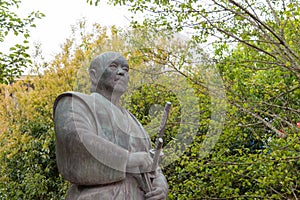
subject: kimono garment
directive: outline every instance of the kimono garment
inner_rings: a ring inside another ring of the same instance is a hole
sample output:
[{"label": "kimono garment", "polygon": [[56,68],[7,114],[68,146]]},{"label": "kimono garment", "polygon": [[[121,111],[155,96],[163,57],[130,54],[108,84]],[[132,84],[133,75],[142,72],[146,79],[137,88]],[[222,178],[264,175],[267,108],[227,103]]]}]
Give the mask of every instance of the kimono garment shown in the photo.
[{"label": "kimono garment", "polygon": [[[54,116],[56,139],[56,151],[57,165],[60,172],[65,179],[71,182],[71,186],[68,191],[66,199],[79,200],[96,200],[100,199],[123,200],[144,200],[144,193],[140,186],[141,186],[139,177],[132,174],[126,173],[126,166],[129,152],[148,152],[151,146],[149,137],[135,117],[127,111],[119,109],[104,97],[96,92],[89,95],[73,92],[67,92],[58,96],[54,104]],[[167,190],[168,185],[163,174],[158,170],[158,175],[153,182],[159,182],[159,186]]]}]

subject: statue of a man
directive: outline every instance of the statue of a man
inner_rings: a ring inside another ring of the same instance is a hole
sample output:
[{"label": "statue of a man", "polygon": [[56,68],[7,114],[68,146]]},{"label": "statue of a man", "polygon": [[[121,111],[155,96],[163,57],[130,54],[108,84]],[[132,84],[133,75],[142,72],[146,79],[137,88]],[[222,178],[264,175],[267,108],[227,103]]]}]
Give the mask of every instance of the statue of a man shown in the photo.
[{"label": "statue of a man", "polygon": [[153,190],[149,192],[145,193],[142,186],[140,173],[149,172],[153,161],[149,153],[151,146],[150,140],[148,135],[135,117],[125,109],[120,106],[120,97],[127,89],[129,78],[128,72],[129,68],[128,63],[121,54],[114,52],[107,52],[98,56],[91,62],[90,69],[91,94],[89,95],[76,92],[67,92],[58,96],[54,104],[54,116],[56,139],[56,149],[57,165],[59,170],[63,177],[71,183],[71,185],[67,193],[66,199],[73,200],[145,200],[162,200],[167,198],[168,185],[166,180],[160,169],[157,169],[156,176],[153,181]]}]

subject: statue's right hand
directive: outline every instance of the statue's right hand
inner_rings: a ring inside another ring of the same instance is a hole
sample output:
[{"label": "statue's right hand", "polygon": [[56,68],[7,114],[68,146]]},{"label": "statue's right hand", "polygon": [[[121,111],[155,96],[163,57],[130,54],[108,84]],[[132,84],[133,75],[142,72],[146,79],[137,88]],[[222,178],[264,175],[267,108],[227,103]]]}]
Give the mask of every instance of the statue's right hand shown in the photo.
[{"label": "statue's right hand", "polygon": [[150,172],[151,170],[152,165],[153,161],[149,153],[145,152],[131,152],[133,153],[129,153],[128,159],[126,167],[127,172],[132,173],[139,173]]}]

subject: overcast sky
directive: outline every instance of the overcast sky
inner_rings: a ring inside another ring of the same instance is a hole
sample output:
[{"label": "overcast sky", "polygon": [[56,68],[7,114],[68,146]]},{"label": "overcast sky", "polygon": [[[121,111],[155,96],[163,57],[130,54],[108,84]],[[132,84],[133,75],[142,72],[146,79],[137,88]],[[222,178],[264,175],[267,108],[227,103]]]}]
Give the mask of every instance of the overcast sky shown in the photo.
[{"label": "overcast sky", "polygon": [[[39,42],[42,44],[43,54],[49,59],[60,51],[60,46],[71,33],[71,25],[74,25],[79,19],[86,18],[88,23],[92,24],[96,22],[104,26],[109,26],[113,25],[122,26],[128,26],[130,22],[126,19],[129,18],[129,14],[124,7],[116,7],[108,5],[105,0],[101,2],[99,6],[91,6],[84,0],[22,0],[20,7],[16,12],[22,16],[28,15],[32,11],[39,11],[47,15],[43,18],[36,21],[37,28],[31,28],[31,35],[30,42],[31,46],[35,42]],[[11,46],[17,39],[11,36],[10,36],[1,44],[0,51],[5,51],[5,49]]]}]

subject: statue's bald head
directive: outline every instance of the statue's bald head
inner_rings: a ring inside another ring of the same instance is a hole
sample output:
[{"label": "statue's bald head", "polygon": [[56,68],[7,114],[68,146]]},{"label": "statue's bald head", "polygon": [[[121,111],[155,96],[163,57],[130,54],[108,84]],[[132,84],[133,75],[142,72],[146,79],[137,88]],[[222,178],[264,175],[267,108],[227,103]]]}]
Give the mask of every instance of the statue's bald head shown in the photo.
[{"label": "statue's bald head", "polygon": [[120,53],[116,52],[106,52],[99,55],[93,60],[92,61],[89,68],[91,85],[90,90],[91,92],[95,92],[100,82],[99,81],[101,78],[103,73],[108,66],[115,60],[119,58],[123,58],[123,57]]},{"label": "statue's bald head", "polygon": [[105,69],[105,67],[109,66],[110,63],[119,57],[123,57],[122,56],[120,53],[116,52],[106,52],[99,55],[93,60],[92,61],[90,65],[90,69],[94,69],[99,70],[97,69],[101,68]]},{"label": "statue's bald head", "polygon": [[95,92],[100,79],[105,69],[111,64],[113,60],[117,59],[117,58],[122,56],[120,53],[116,52],[106,52],[99,55],[91,62],[89,71],[90,73],[91,86],[90,89],[91,92]]}]

